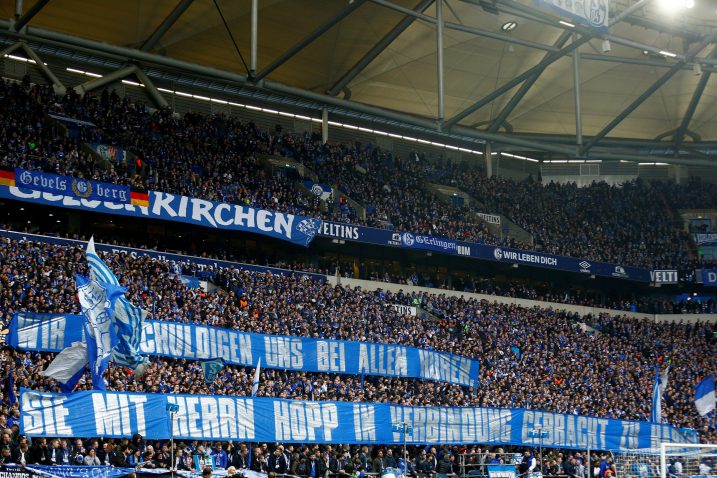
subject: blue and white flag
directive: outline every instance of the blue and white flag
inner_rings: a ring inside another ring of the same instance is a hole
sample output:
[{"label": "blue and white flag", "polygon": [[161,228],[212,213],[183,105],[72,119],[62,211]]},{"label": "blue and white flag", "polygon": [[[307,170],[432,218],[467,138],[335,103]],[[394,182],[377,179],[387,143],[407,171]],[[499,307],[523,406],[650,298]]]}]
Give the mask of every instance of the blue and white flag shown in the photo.
[{"label": "blue and white flag", "polygon": [[89,279],[77,274],[76,279],[78,296],[82,312],[85,319],[85,331],[87,343],[87,352],[94,389],[106,390],[102,375],[107,368],[112,354],[112,350],[117,343],[117,334],[112,322],[116,300],[125,293],[126,289],[116,285]]},{"label": "blue and white flag", "polygon": [[260,357],[254,374],[252,386],[252,395],[253,397],[257,395],[258,391],[260,374],[261,362],[261,357]]},{"label": "blue and white flag", "polygon": [[225,366],[224,360],[220,358],[210,360],[203,360],[200,362],[204,375],[206,384],[211,384],[219,373]]},{"label": "blue and white flag", "polygon": [[669,376],[670,365],[668,365],[662,372],[660,375],[660,384],[659,386],[661,395],[665,395],[664,394],[667,388]]},{"label": "blue and white flag", "polygon": [[85,371],[88,361],[87,344],[85,340],[72,342],[70,346],[63,349],[48,366],[44,371],[40,372],[40,374],[54,379],[58,382],[63,393],[69,393],[73,391]]},{"label": "blue and white flag", "polygon": [[309,190],[316,196],[323,200],[327,200],[331,197],[333,193],[333,189],[330,185],[321,183],[316,183],[310,180],[304,180],[304,186]]},{"label": "blue and white flag", "polygon": [[695,405],[700,416],[705,416],[714,411],[717,405],[717,400],[715,390],[715,381],[713,375],[707,375],[695,388]]},{"label": "blue and white flag", "polygon": [[[112,320],[117,336],[117,342],[112,352],[112,358],[117,365],[127,367],[134,371],[136,377],[140,379],[148,365],[147,357],[140,355],[139,348],[142,337],[142,331],[148,312],[135,306],[129,302],[126,297],[122,296],[118,300]],[[96,253],[93,238],[89,239],[86,251],[86,256],[90,269],[90,277],[95,280],[119,286],[119,281],[115,275]]]},{"label": "blue and white flag", "polygon": [[653,388],[652,410],[651,411],[650,421],[654,423],[662,423],[661,406],[661,397],[662,393],[660,384],[660,380],[659,367],[655,366],[655,378]]}]

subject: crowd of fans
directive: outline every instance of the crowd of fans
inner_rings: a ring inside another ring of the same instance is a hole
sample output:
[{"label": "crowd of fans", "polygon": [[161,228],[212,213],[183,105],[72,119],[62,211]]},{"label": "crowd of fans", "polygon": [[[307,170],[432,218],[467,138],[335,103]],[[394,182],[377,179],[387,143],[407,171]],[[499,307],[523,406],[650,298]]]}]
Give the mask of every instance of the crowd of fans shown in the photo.
[{"label": "crowd of fans", "polygon": [[[587,187],[484,177],[481,171],[445,161],[431,162],[415,152],[404,158],[370,144],[324,145],[315,134],[294,135],[277,131],[265,131],[231,117],[188,113],[180,117],[166,109],[152,111],[145,105],[104,91],[99,95],[78,96],[70,89],[64,97],[56,97],[48,87],[6,83],[0,85],[0,150],[0,166],[37,169],[182,194],[321,217],[327,219],[443,236],[474,242],[530,247],[492,234],[474,212],[501,213],[532,234],[536,248],[551,253],[648,268],[679,268],[690,264],[687,241],[675,210],[686,207],[708,208],[717,205],[717,187],[698,182],[681,185],[633,181],[616,188],[600,182]],[[261,169],[259,159],[262,154],[283,155],[301,162],[316,172],[322,181],[332,184],[365,207],[365,218],[345,202],[339,204],[334,197],[325,203],[297,186],[296,178],[282,170],[270,172]],[[134,153],[150,166],[148,171],[138,171],[130,164],[102,165],[81,149],[81,141],[113,144]],[[432,181],[461,188],[479,200],[477,206],[447,203],[429,188]],[[97,127],[81,127],[69,138],[54,123],[46,121],[47,112],[91,122]]]},{"label": "crowd of fans", "polygon": [[[650,412],[654,365],[660,360],[670,360],[670,380],[663,406],[663,416],[674,426],[695,428],[707,442],[717,439],[714,422],[698,417],[693,402],[693,386],[702,375],[717,372],[713,358],[717,349],[713,326],[706,324],[662,324],[614,315],[584,316],[539,307],[529,308],[429,293],[392,293],[379,289],[372,291],[335,286],[299,274],[288,276],[234,269],[212,270],[207,277],[221,288],[213,294],[185,286],[176,276],[177,264],[122,254],[104,256],[106,261],[127,288],[130,300],[155,314],[156,319],[196,323],[260,333],[401,344],[479,358],[481,363],[480,386],[474,389],[443,383],[380,377],[358,377],[342,375],[263,370],[258,395],[296,399],[384,402],[418,405],[441,405],[527,408],[621,419],[648,420]],[[74,273],[88,273],[81,248],[4,239],[0,248],[0,319],[5,325],[16,311],[79,313],[73,280]],[[164,393],[202,393],[249,395],[252,369],[228,365],[212,384],[205,383],[198,363],[179,359],[153,358],[149,373],[139,382],[123,368],[112,367],[106,378],[110,389]],[[39,375],[52,358],[52,354],[36,354],[4,349],[5,374],[13,372],[17,386],[46,390],[57,389],[53,380]],[[390,304],[418,305],[427,314],[401,315]],[[78,388],[92,387],[88,376]],[[17,409],[5,409],[11,417]]]},{"label": "crowd of fans", "polygon": [[[484,177],[478,172],[449,164],[429,162],[416,153],[404,158],[370,145],[323,145],[317,137],[266,131],[226,116],[189,114],[179,117],[166,110],[156,111],[113,94],[56,97],[47,87],[0,82],[0,167],[20,167],[88,178],[342,221],[450,237],[467,241],[528,247],[498,239],[474,215],[477,207],[444,203],[427,185],[433,181],[459,187],[480,200],[482,212],[503,214],[531,233],[542,251],[634,266],[678,268],[689,262],[685,236],[676,224],[676,209],[717,206],[717,188],[704,184],[658,186],[635,180],[618,188],[603,183],[582,187]],[[285,276],[234,269],[207,269],[202,276],[221,288],[212,294],[187,286],[175,274],[197,272],[190,260],[182,265],[116,253],[104,258],[128,290],[127,297],[162,320],[197,323],[258,333],[402,344],[477,358],[481,361],[480,387],[474,388],[421,380],[263,370],[257,395],[293,399],[382,402],[415,405],[514,407],[624,419],[649,419],[655,363],[670,367],[670,379],[663,403],[663,415],[671,425],[696,429],[704,442],[717,441],[715,421],[699,417],[693,405],[693,386],[704,375],[717,372],[713,324],[662,324],[609,314],[583,316],[542,307],[529,308],[440,294],[372,291],[336,286],[298,274]],[[250,447],[245,444],[178,443],[173,465],[167,443],[146,443],[140,436],[131,440],[28,440],[17,435],[18,409],[4,392],[0,412],[0,463],[68,463],[191,467],[188,456],[212,453],[229,466],[317,477],[327,470],[338,475],[379,469],[397,461],[398,451],[376,447]],[[79,313],[73,275],[88,273],[83,251],[79,248],[2,239],[0,243],[0,321],[6,327],[15,312]],[[229,365],[208,385],[197,362],[155,357],[142,381],[123,368],[111,367],[106,376],[109,389],[137,392],[250,395],[253,369]],[[632,300],[602,298],[522,284],[470,279],[462,283],[462,290],[513,297],[627,309],[654,307],[682,311],[712,311],[714,305],[636,303]],[[294,176],[261,170],[259,158],[262,154],[283,155],[301,162],[367,208],[365,220],[347,204],[323,203],[314,195],[298,190]],[[408,470],[420,477],[456,471],[456,458],[469,452],[478,465],[501,458],[499,449],[411,448]],[[17,387],[56,391],[57,383],[39,374],[54,355],[5,349],[0,354],[3,384],[11,373]],[[149,171],[138,171],[128,164],[103,165],[81,147],[82,141],[113,144],[133,152],[150,165]],[[575,467],[586,462],[582,455],[557,456],[539,460],[545,474],[584,477]],[[68,136],[45,116],[50,112],[95,123]],[[399,314],[390,304],[415,305],[425,312],[415,316]],[[416,274],[399,279],[417,285],[422,281]],[[89,374],[77,388],[91,389]]]}]

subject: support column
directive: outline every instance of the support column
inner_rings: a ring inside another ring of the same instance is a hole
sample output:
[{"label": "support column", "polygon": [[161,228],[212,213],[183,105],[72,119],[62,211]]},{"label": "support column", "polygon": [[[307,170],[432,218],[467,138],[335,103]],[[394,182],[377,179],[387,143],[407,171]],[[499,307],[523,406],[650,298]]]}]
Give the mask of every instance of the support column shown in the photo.
[{"label": "support column", "polygon": [[252,0],[251,13],[251,47],[250,68],[250,72],[251,76],[255,76],[257,65],[257,53],[258,31],[258,0]]},{"label": "support column", "polygon": [[16,0],[15,5],[15,19],[17,20],[22,16],[23,10],[23,0]]},{"label": "support column", "polygon": [[442,10],[443,0],[436,0],[436,30],[437,52],[437,85],[438,89],[437,93],[438,97],[438,106],[437,119],[440,123],[445,119],[444,92],[444,58],[443,35],[444,24]]},{"label": "support column", "polygon": [[322,136],[322,143],[325,144],[328,142],[329,138],[328,109],[325,106],[322,110],[322,130],[321,128]]},{"label": "support column", "polygon": [[487,178],[491,178],[493,175],[492,149],[491,143],[487,141],[484,145],[484,152],[483,150],[484,155],[486,175]]},{"label": "support column", "polygon": [[147,92],[157,106],[162,109],[167,108],[169,105],[167,101],[163,96],[158,90],[152,81],[146,75],[141,68],[137,67],[135,73],[137,77],[144,86]]},{"label": "support column", "polygon": [[20,46],[25,52],[35,63],[37,67],[41,70],[44,75],[52,84],[55,94],[62,95],[66,94],[66,87],[61,82],[36,53],[25,43],[21,41]]},{"label": "support column", "polygon": [[[574,92],[576,131],[576,143],[578,147],[578,151],[582,146],[583,141],[582,138],[581,106],[580,79],[580,74],[579,70],[580,56],[578,49],[573,50],[573,65],[574,87]],[[577,34],[574,34],[573,41],[577,41]]]},{"label": "support column", "polygon": [[122,79],[132,74],[137,72],[138,68],[134,65],[129,65],[101,77],[93,79],[83,84],[74,87],[75,92],[82,96],[89,92],[107,85],[114,82]]}]

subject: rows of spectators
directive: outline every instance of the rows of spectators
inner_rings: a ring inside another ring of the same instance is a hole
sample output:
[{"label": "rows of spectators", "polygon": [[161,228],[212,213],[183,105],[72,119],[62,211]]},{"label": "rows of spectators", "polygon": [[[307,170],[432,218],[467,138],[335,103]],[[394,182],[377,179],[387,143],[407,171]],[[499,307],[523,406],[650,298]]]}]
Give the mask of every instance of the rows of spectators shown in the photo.
[{"label": "rows of spectators", "polygon": [[322,478],[348,477],[366,473],[376,476],[387,470],[405,470],[408,476],[422,478],[451,475],[482,477],[487,476],[486,465],[513,464],[521,475],[542,471],[543,475],[570,478],[606,478],[605,470],[618,470],[612,457],[606,454],[588,454],[578,451],[546,450],[542,457],[538,451],[527,450],[523,453],[500,447],[484,448],[477,446],[445,446],[407,447],[405,451],[399,447],[383,446],[318,445],[226,443],[201,441],[146,441],[139,433],[130,439],[32,439],[14,435],[9,427],[0,436],[0,465],[61,465],[114,466],[141,470],[166,469],[181,471],[195,471],[197,461],[227,470],[229,477],[244,469],[275,476],[288,475]]},{"label": "rows of spectators", "polygon": [[[322,217],[327,219],[392,228],[483,243],[530,247],[495,237],[473,212],[501,213],[534,235],[536,247],[547,252],[640,267],[677,268],[689,262],[686,238],[676,220],[675,209],[685,207],[707,208],[716,206],[717,188],[708,184],[668,185],[634,181],[615,188],[601,182],[585,187],[485,177],[478,171],[443,162],[431,162],[415,152],[404,158],[369,144],[325,145],[315,136],[286,134],[279,131],[265,131],[231,117],[190,113],[180,117],[167,110],[152,111],[145,105],[107,92],[80,97],[71,90],[63,97],[57,97],[46,87],[5,83],[0,86],[0,129],[0,146],[5,152],[0,164],[82,176],[211,199]],[[261,154],[284,155],[306,164],[324,181],[336,186],[367,208],[365,221],[346,203],[322,202],[315,196],[300,189],[291,175],[261,170],[258,159]],[[106,169],[80,147],[80,141],[109,143],[133,152],[150,165],[149,175],[138,175],[132,165],[118,164]],[[444,201],[428,187],[430,182],[442,182],[465,190],[479,200],[479,205],[454,205]],[[98,128],[80,128],[75,137],[66,137],[55,124],[44,120],[47,112],[93,122]]]},{"label": "rows of spectators", "polygon": [[[716,440],[714,424],[697,416],[693,401],[693,386],[701,375],[717,372],[713,358],[717,349],[713,326],[706,324],[661,324],[613,315],[585,316],[536,307],[528,309],[515,306],[427,293],[396,293],[337,287],[299,275],[284,276],[233,269],[213,270],[211,279],[222,288],[216,293],[206,293],[169,277],[177,271],[174,264],[119,254],[104,257],[128,290],[128,298],[163,320],[189,322],[260,333],[400,344],[476,357],[481,361],[480,385],[476,390],[443,383],[424,383],[417,380],[351,376],[263,370],[259,395],[301,399],[307,398],[440,405],[529,408],[614,418],[645,420],[649,418],[654,366],[659,357],[671,359],[671,377],[662,413],[672,425],[697,429],[705,440]],[[81,249],[37,243],[3,240],[0,250],[0,319],[6,324],[15,311],[78,312],[73,275],[87,272]],[[212,384],[204,383],[197,363],[157,358],[141,384],[120,368],[111,368],[107,378],[110,388],[165,393],[173,392],[247,395],[252,371],[242,367],[228,366]],[[6,363],[13,363],[17,385],[25,387],[53,390],[56,384],[38,374],[53,356],[5,351]],[[400,315],[390,304],[417,305],[429,315]],[[586,325],[597,332],[585,332]],[[88,378],[82,387],[90,387]]]}]

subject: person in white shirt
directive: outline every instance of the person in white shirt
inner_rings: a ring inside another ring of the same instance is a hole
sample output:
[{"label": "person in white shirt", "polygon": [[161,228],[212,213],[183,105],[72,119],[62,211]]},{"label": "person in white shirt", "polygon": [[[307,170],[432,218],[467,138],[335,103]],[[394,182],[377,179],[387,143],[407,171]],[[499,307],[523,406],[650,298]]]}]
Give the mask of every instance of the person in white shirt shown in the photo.
[{"label": "person in white shirt", "polygon": [[101,466],[102,462],[101,464],[100,458],[96,456],[96,451],[93,447],[89,451],[88,455],[84,458],[84,464],[87,466]]}]

